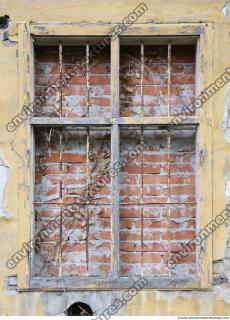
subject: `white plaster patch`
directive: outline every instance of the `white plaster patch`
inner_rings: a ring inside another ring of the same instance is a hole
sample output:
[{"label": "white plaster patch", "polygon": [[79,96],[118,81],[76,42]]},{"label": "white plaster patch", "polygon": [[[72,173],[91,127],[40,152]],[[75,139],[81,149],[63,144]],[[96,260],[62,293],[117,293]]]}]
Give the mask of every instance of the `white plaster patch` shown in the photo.
[{"label": "white plaster patch", "polygon": [[[72,303],[80,301],[89,305],[93,311],[94,315],[97,316],[99,315],[113,303],[116,298],[121,298],[122,292],[118,291],[81,291],[77,292],[55,293],[46,293],[42,294],[43,298],[44,309],[45,315],[52,316],[56,315],[60,316],[64,314],[64,312]],[[117,316],[122,312],[121,308]]]},{"label": "white plaster patch", "polygon": [[228,203],[230,203],[230,169],[225,175],[225,196]]},{"label": "white plaster patch", "polygon": [[219,285],[215,286],[214,287],[214,292],[218,294],[226,303],[230,304],[230,288],[225,288]]},{"label": "white plaster patch", "polygon": [[9,295],[13,295],[17,294],[18,290],[17,292],[17,276],[15,275],[11,276],[10,276],[6,278],[5,283],[5,294]]},{"label": "white plaster patch", "polygon": [[224,6],[222,11],[225,16],[230,16],[230,1],[227,1]]},{"label": "white plaster patch", "polygon": [[190,299],[194,294],[194,292],[174,291],[157,291],[157,299],[158,301],[163,300],[170,301],[174,300],[179,297],[182,297],[186,299]]},{"label": "white plaster patch", "polygon": [[5,165],[5,164],[0,158],[0,218],[8,218],[10,217],[10,213],[6,212],[3,207],[4,199],[4,191],[5,187],[9,174],[9,167]]},{"label": "white plaster patch", "polygon": [[230,84],[228,84],[228,88],[226,98],[225,96],[224,109],[224,118],[222,127],[224,131],[225,137],[228,143],[230,143]]}]

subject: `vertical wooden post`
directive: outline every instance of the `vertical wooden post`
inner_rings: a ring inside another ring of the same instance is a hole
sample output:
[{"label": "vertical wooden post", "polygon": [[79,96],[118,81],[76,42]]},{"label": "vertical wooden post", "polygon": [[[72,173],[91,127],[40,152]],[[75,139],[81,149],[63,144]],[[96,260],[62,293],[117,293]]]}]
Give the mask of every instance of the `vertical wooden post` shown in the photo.
[{"label": "vertical wooden post", "polygon": [[[115,120],[112,126],[111,137],[111,165],[114,166],[119,160],[119,127],[116,121],[120,114],[119,101],[119,37],[111,42],[111,88],[112,118]],[[119,173],[111,177],[112,199],[112,218],[111,222],[112,242],[112,262],[112,278],[116,280],[119,276],[119,232],[120,228],[119,223]]]}]

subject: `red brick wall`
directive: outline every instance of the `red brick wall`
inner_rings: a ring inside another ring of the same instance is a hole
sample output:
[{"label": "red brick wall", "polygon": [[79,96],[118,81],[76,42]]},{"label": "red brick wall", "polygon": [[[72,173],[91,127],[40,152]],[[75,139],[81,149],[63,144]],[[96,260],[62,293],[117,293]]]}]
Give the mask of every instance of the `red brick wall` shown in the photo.
[{"label": "red brick wall", "polygon": [[[149,146],[133,162],[125,166],[120,174],[120,276],[125,277],[131,275],[187,276],[196,272],[195,251],[186,258],[170,273],[165,264],[172,254],[180,250],[182,244],[187,242],[194,237],[196,221],[195,174],[195,130],[191,128],[169,132],[158,127],[154,129],[144,129],[142,138]],[[87,187],[87,176],[89,183],[96,180],[101,170],[108,167],[110,162],[110,132],[106,128],[99,132],[90,127],[88,140],[89,148],[87,155],[87,132],[85,128],[79,130],[72,128],[63,129],[37,128],[35,132],[36,150],[35,200],[36,218],[36,232],[46,229],[49,222],[60,214],[65,214],[70,205],[80,201],[80,195]],[[141,91],[141,67],[140,46],[121,46],[120,90],[121,116],[164,116],[177,114],[185,104],[192,102],[195,91],[195,46],[172,46],[171,77],[170,89],[168,89],[168,46],[148,46],[144,47],[144,60],[143,91]],[[76,208],[75,212],[69,213],[69,220],[43,241],[41,241],[35,255],[35,274],[41,276],[75,275],[86,276],[109,276],[111,268],[111,190],[109,181],[106,186],[99,191],[90,205]],[[69,85],[50,97],[41,107],[37,116],[46,116],[83,117],[87,116],[87,84],[84,66],[72,78]],[[110,52],[107,48],[96,60],[89,63],[89,116],[111,117],[110,80]],[[42,90],[59,78],[58,47],[36,47],[36,65],[35,87],[37,96],[42,95]],[[121,157],[136,146],[141,141],[141,130],[133,127],[131,131],[126,129],[121,131]],[[67,72],[73,67],[73,61],[85,55],[85,47],[75,46],[63,47],[62,73]]]},{"label": "red brick wall", "polygon": [[[87,162],[87,133],[85,129],[75,130],[69,129],[36,129],[35,133],[36,153],[35,197],[36,223],[36,232],[47,229],[48,223],[58,215],[62,214],[69,217],[60,228],[56,227],[54,232],[40,243],[35,257],[36,275],[43,276],[47,275],[56,276],[60,273],[60,265],[62,265],[62,275],[86,275],[93,276],[97,275],[104,276],[109,274],[111,267],[111,256],[110,252],[111,240],[111,193],[110,182],[104,187],[100,189],[89,206],[82,206],[83,200],[79,197],[87,188],[87,177],[90,185],[100,175],[100,171],[108,166],[110,162],[110,138],[109,131],[97,131],[93,129],[89,129],[89,157]],[[77,204],[73,211],[72,204]]]},{"label": "red brick wall", "polygon": [[[38,115],[44,116],[53,115],[59,116],[61,112],[60,108],[62,108],[62,116],[70,118],[71,117],[83,117],[87,116],[87,101],[86,70],[85,65],[80,63],[82,57],[85,57],[86,51],[85,46],[74,46],[68,47],[64,46],[63,48],[62,73],[68,73],[79,63],[74,76],[70,80],[69,85],[60,90],[62,97],[61,102],[58,94],[51,95],[39,110]],[[110,52],[109,48],[105,48],[102,53],[93,61],[89,60],[89,83],[90,87],[89,96],[89,116],[111,117],[110,94]],[[41,96],[43,91],[49,85],[53,84],[60,77],[59,68],[59,52],[57,46],[50,47],[46,46],[44,47],[40,46],[36,48],[35,63],[36,70],[35,85],[35,92],[36,96]]]},{"label": "red brick wall", "polygon": [[178,45],[172,46],[170,67],[171,79],[170,91],[168,91],[168,46],[162,46],[144,45],[144,59],[143,92],[143,102],[141,98],[141,46],[121,46],[120,70],[121,116],[168,116],[168,104],[170,104],[169,115],[172,116],[179,113],[184,104],[188,104],[193,101],[195,90],[195,46],[180,46]]},{"label": "red brick wall", "polygon": [[[120,244],[121,276],[127,276],[131,274],[154,274],[169,275],[168,270],[165,264],[172,254],[180,250],[182,244],[187,242],[195,236],[195,130],[178,130],[172,133],[162,130],[143,130],[143,138],[149,147],[131,163],[124,168],[120,175]],[[125,154],[136,146],[141,138],[141,130],[135,130],[135,134],[130,134],[127,129],[122,131],[121,138],[121,155]],[[189,257],[181,262],[183,266],[178,266],[172,273],[181,275],[181,269],[186,276],[195,272],[195,253],[191,253]]]}]

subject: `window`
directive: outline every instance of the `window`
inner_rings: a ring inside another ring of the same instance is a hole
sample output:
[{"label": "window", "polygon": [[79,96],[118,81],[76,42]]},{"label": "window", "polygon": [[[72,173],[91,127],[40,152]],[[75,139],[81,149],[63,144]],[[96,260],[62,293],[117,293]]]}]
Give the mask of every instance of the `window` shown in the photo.
[{"label": "window", "polygon": [[[193,239],[206,220],[202,211],[210,193],[207,198],[204,189],[204,176],[208,177],[209,163],[200,165],[200,156],[203,152],[203,146],[209,146],[201,135],[204,126],[200,119],[200,112],[192,113],[172,130],[168,128],[174,117],[183,112],[183,107],[193,102],[203,80],[200,70],[200,35],[178,36],[149,36],[126,36],[113,41],[95,58],[90,52],[99,39],[94,37],[75,37],[69,38],[61,36],[49,38],[35,37],[34,50],[35,71],[33,84],[35,96],[43,96],[46,88],[56,81],[68,79],[67,84],[49,92],[31,120],[34,142],[32,158],[34,159],[32,217],[33,235],[40,234],[30,264],[30,285],[35,288],[62,287],[63,283],[70,288],[122,288],[129,287],[138,277],[145,276],[151,288],[176,288],[208,287],[201,261],[209,261],[210,255],[202,256],[201,248],[197,247],[173,269],[168,269],[166,263],[172,255],[181,250],[182,245]],[[62,223],[53,225],[58,217],[62,219]],[[75,73],[70,74],[74,67]]]}]

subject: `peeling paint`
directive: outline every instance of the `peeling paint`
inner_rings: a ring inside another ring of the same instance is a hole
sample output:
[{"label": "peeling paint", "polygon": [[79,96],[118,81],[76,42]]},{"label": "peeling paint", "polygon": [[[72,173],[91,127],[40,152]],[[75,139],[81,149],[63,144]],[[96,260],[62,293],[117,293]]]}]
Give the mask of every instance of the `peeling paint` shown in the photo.
[{"label": "peeling paint", "polygon": [[230,1],[227,1],[224,6],[222,11],[225,16],[230,16]]},{"label": "peeling paint", "polygon": [[172,301],[178,298],[178,297],[182,297],[188,299],[192,298],[192,297],[194,294],[194,292],[190,292],[178,291],[179,292],[171,291],[166,291],[160,292],[161,291],[157,292],[157,299],[160,300]]},{"label": "peeling paint", "polygon": [[17,276],[15,275],[11,276],[10,276],[5,279],[5,293],[8,295],[13,295],[17,294]]},{"label": "peeling paint", "polygon": [[7,182],[9,174],[9,168],[0,158],[0,175],[1,179],[0,184],[0,218],[8,218],[11,216],[8,212],[4,210],[4,192],[5,186]]},{"label": "peeling paint", "polygon": [[230,289],[229,287],[225,287],[222,285],[223,286],[219,285],[218,286],[214,286],[214,292],[216,292],[226,303],[230,304]]},{"label": "peeling paint", "polygon": [[224,118],[222,127],[224,131],[225,137],[228,143],[230,143],[230,83],[228,86],[227,92],[224,103]]}]

